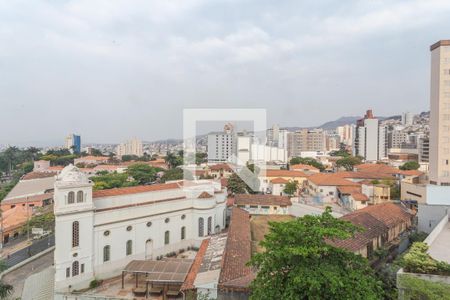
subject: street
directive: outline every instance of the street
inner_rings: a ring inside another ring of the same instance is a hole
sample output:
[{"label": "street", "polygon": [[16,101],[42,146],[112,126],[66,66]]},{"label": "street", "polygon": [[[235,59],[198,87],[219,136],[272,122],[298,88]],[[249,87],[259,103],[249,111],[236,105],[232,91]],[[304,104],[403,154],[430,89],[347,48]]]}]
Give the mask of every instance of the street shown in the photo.
[{"label": "street", "polygon": [[8,267],[11,267],[40,252],[50,247],[54,246],[55,242],[54,236],[53,234],[38,240],[33,241],[31,245],[24,248],[16,252],[11,254],[6,258],[5,257],[5,262]]}]

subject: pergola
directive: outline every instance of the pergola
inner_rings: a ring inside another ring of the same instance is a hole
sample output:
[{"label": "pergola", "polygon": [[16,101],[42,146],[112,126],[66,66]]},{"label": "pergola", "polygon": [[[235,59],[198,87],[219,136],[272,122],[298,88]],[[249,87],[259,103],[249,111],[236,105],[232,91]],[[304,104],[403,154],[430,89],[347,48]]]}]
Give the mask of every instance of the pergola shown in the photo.
[{"label": "pergola", "polygon": [[148,298],[149,292],[149,284],[151,284],[153,291],[153,285],[156,284],[163,287],[162,291],[164,300],[168,294],[174,296],[179,294],[180,290],[169,290],[168,286],[181,286],[184,282],[193,262],[192,259],[165,258],[165,259],[155,261],[153,260],[134,260],[127,264],[127,265],[122,272],[122,290],[124,287],[124,279],[126,273],[132,273],[135,275],[136,283],[136,291],[138,287],[139,274],[145,274],[146,283],[145,290],[142,288],[140,292],[145,293],[145,297]]}]

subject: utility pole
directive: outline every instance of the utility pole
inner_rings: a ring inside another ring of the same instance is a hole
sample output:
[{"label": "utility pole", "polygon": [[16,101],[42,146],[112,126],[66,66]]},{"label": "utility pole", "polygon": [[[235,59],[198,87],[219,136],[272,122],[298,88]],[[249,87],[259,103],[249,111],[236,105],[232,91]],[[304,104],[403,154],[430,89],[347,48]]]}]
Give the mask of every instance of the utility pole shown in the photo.
[{"label": "utility pole", "polygon": [[26,202],[27,218],[27,241],[31,240],[30,239],[30,216],[29,209],[28,196],[26,196]]}]

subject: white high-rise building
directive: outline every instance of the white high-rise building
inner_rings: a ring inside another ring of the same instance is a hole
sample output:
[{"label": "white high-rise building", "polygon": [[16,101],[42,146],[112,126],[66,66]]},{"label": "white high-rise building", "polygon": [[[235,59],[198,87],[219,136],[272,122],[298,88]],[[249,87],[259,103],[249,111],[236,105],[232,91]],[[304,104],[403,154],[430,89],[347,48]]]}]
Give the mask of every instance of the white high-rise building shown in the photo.
[{"label": "white high-rise building", "polygon": [[353,143],[353,137],[354,125],[350,125],[349,124],[342,126],[338,126],[336,129],[336,133],[338,134],[340,138],[340,142],[344,143],[346,145],[351,146]]},{"label": "white high-rise building", "polygon": [[410,126],[414,124],[413,123],[414,115],[413,114],[409,112],[406,112],[402,114],[402,124],[406,126]]},{"label": "white high-rise building", "polygon": [[377,161],[386,158],[387,154],[386,147],[386,127],[382,126],[378,120],[373,115],[372,110],[368,110],[364,118],[357,121],[357,125],[355,129],[354,154],[363,157],[367,161]]},{"label": "white high-rise building", "polygon": [[442,40],[430,46],[431,56],[431,76],[430,99],[430,139],[429,143],[430,151],[429,165],[430,173],[430,183],[440,185],[450,185],[450,40]]},{"label": "white high-rise building", "polygon": [[226,124],[224,128],[224,132],[220,132],[212,133],[208,134],[208,163],[217,163],[226,162],[232,160],[233,154],[236,155],[236,135],[234,132],[234,127],[230,124]]},{"label": "white high-rise building", "polygon": [[125,155],[134,155],[139,156],[139,157],[143,155],[143,148],[142,141],[138,139],[134,138],[124,143],[118,145],[116,150],[118,155],[116,156],[121,157]]}]

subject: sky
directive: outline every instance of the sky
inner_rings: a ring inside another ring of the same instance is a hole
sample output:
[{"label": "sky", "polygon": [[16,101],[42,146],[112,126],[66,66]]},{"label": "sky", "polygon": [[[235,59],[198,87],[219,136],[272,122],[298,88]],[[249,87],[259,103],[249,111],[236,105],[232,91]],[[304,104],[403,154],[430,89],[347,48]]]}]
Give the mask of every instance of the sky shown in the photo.
[{"label": "sky", "polygon": [[438,40],[450,38],[450,0],[399,1],[342,1],[190,0],[134,0],[22,1],[0,0],[0,144],[62,144],[66,135],[72,132],[80,134],[83,142],[116,143],[135,137],[148,141],[182,136],[183,108],[263,108],[267,110],[267,123],[283,126],[316,126],[343,116],[360,116],[371,107],[376,115],[387,116],[409,111],[416,113],[429,109],[429,46]]}]

